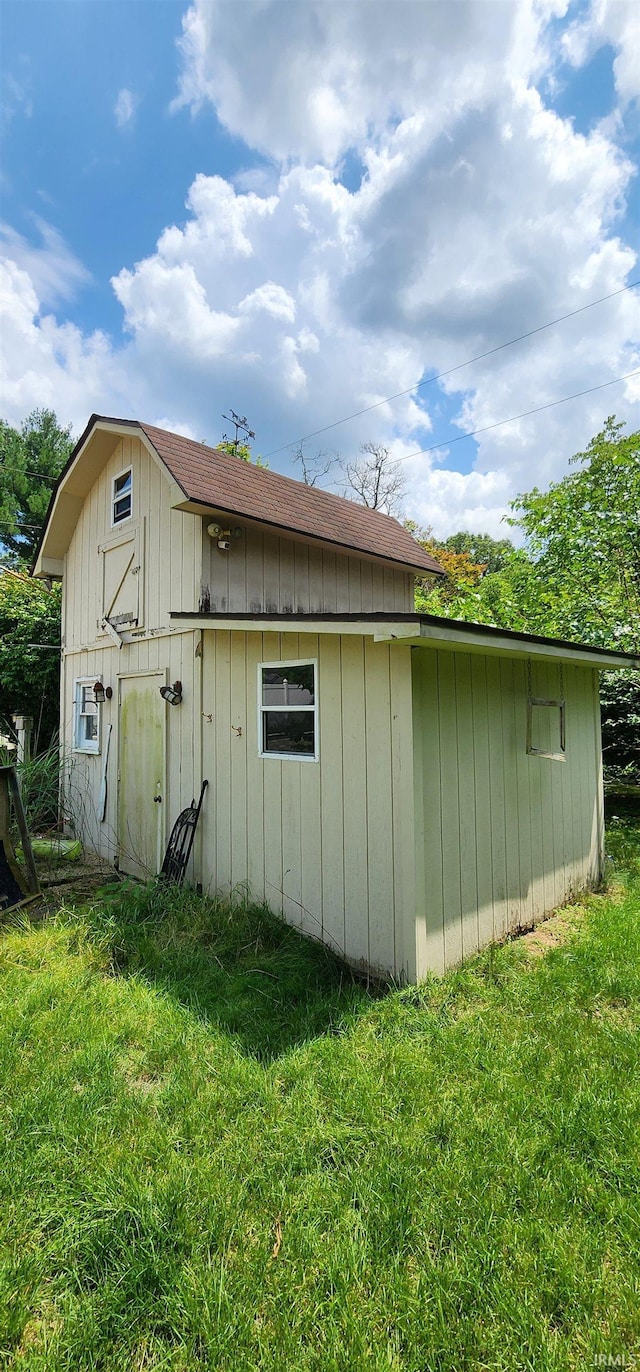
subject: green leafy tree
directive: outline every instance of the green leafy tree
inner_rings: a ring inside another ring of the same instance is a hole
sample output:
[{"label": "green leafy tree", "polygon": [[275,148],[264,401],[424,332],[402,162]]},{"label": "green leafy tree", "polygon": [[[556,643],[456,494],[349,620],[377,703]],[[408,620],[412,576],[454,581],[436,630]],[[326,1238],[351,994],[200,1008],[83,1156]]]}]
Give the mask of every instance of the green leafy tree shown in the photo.
[{"label": "green leafy tree", "polygon": [[[577,469],[543,492],[535,489],[512,502],[509,524],[524,533],[525,547],[500,550],[498,562],[471,586],[461,581],[447,600],[439,588],[431,589],[423,605],[418,590],[417,605],[433,613],[622,650],[640,654],[640,432],[625,433],[624,426],[609,417],[603,430],[570,462]],[[603,677],[601,693],[605,766],[609,779],[640,779],[640,676],[621,672]],[[482,556],[482,537],[454,535],[451,541],[457,551]]]},{"label": "green leafy tree", "polygon": [[500,552],[498,566],[481,577],[475,586],[462,588],[449,612],[463,619],[640,653],[640,432],[624,434],[624,426],[609,417],[604,428],[571,462],[577,469],[544,491],[535,489],[512,502],[508,523],[524,534],[524,546]]},{"label": "green leafy tree", "polygon": [[216,445],[217,449],[239,458],[247,463],[252,464],[262,469],[268,469],[269,464],[258,455],[254,458],[251,448],[248,443],[233,440],[223,439]]},{"label": "green leafy tree", "polygon": [[625,782],[640,786],[640,672],[606,673],[602,678],[600,693],[602,717],[602,738],[605,773],[609,781]]},{"label": "green leafy tree", "polygon": [[36,751],[48,747],[58,728],[60,664],[60,620],[61,588],[59,582],[50,589],[43,581],[34,579],[22,571],[6,570],[0,572],[0,715],[5,718],[14,714],[30,715],[34,721],[34,743]]},{"label": "green leafy tree", "polygon": [[446,576],[436,582],[430,579],[419,579],[416,584],[415,602],[417,611],[455,618],[478,618],[467,610],[475,608],[477,588],[486,576],[502,567],[514,550],[510,540],[496,541],[487,534],[475,534],[464,531],[453,535],[442,541],[434,538],[430,529],[420,529],[414,521],[404,520],[405,528],[440,562]]},{"label": "green leafy tree", "polygon": [[0,420],[0,549],[6,561],[31,563],[37,547],[54,485],[71,452],[73,444],[70,426],[64,428],[58,422],[54,411],[36,408],[24,421],[19,431]]},{"label": "green leafy tree", "polygon": [[474,564],[483,564],[485,573],[490,574],[500,570],[509,556],[513,551],[513,545],[509,539],[496,540],[487,534],[477,534],[466,531],[461,531],[449,537],[437,546],[447,551],[458,554],[466,554]]},{"label": "green leafy tree", "polygon": [[579,468],[542,493],[536,489],[512,502],[513,515],[507,522],[523,531],[539,592],[547,588],[538,613],[530,602],[531,629],[608,646],[640,651],[640,431],[625,435],[623,426],[610,416],[602,432],[592,439],[586,450],[575,455],[570,461]]}]

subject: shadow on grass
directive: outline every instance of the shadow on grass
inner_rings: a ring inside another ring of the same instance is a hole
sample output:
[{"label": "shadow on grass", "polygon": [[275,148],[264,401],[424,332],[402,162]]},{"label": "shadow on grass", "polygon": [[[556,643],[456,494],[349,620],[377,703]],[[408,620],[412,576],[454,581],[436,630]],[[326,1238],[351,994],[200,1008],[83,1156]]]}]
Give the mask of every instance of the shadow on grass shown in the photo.
[{"label": "shadow on grass", "polygon": [[199,896],[191,889],[180,890],[158,882],[143,886],[129,882],[103,888],[85,913],[92,932],[107,950],[114,974],[136,974],[160,988],[206,1022],[231,1035],[243,1052],[266,1063],[299,1044],[328,1033],[343,1033],[384,991],[380,986],[366,987],[337,956],[324,946],[302,936],[266,908],[242,899],[227,901]]},{"label": "shadow on grass", "polygon": [[606,852],[617,868],[623,869],[630,878],[635,879],[640,878],[640,786],[612,786],[605,789]]}]

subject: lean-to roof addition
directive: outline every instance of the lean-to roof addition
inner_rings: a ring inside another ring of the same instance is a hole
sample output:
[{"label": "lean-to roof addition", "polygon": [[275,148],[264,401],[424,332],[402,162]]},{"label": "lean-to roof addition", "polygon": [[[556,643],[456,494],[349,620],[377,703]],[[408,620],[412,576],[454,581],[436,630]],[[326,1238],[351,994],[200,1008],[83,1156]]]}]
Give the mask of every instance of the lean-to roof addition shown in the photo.
[{"label": "lean-to roof addition", "polygon": [[96,462],[88,457],[91,447],[96,453],[105,451],[107,442],[136,430],[166,471],[174,486],[172,506],[197,512],[210,510],[231,518],[244,519],[293,537],[313,540],[371,558],[378,558],[418,572],[444,575],[442,567],[395,518],[339,496],[251,464],[220,450],[139,421],[110,418],[93,414],[54,490],[34,569],[36,575],[55,574],[52,563],[60,558],[65,539],[59,524],[70,524],[69,496],[77,505],[95,477]]}]

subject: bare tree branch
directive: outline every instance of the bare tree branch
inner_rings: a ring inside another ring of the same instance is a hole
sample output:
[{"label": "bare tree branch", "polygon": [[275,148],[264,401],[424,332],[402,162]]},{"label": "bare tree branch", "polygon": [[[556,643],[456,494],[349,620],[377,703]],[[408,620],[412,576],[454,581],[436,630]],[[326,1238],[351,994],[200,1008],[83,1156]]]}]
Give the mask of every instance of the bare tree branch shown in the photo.
[{"label": "bare tree branch", "polygon": [[405,476],[397,460],[392,457],[389,448],[379,443],[368,442],[361,445],[360,450],[362,457],[354,462],[345,464],[346,487],[350,498],[372,509],[377,509],[389,514],[399,514],[406,485]]},{"label": "bare tree branch", "polygon": [[339,459],[336,454],[329,453],[325,450],[319,449],[313,457],[304,453],[304,444],[301,442],[293,457],[294,462],[300,463],[302,470],[302,476],[304,483],[311,487],[315,486],[332,471]]}]

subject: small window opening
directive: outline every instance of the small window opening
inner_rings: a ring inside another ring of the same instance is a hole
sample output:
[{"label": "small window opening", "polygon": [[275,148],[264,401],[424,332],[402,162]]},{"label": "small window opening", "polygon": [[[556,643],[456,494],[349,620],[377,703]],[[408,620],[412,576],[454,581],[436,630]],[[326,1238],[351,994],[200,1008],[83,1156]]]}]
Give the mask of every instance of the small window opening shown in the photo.
[{"label": "small window opening", "polygon": [[527,703],[527,754],[564,761],[566,752],[565,725],[565,699],[543,699],[529,696]]},{"label": "small window opening", "polygon": [[315,683],[315,662],[291,662],[275,664],[261,664],[259,668],[259,752],[262,757],[291,758],[311,761],[318,760],[317,707]]},{"label": "small window opening", "polygon": [[113,517],[112,521],[114,525],[132,516],[132,469],[128,470],[115,477],[113,483]]},{"label": "small window opening", "polygon": [[75,689],[75,705],[74,746],[77,751],[91,752],[95,753],[99,752],[99,717],[100,707],[95,698],[94,689],[95,679],[83,681],[77,681]]}]

